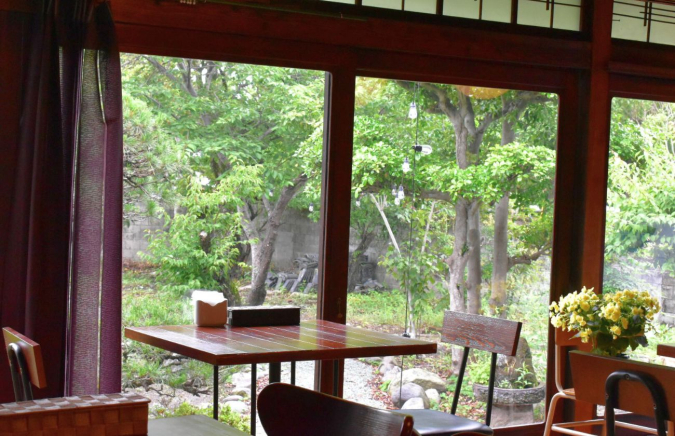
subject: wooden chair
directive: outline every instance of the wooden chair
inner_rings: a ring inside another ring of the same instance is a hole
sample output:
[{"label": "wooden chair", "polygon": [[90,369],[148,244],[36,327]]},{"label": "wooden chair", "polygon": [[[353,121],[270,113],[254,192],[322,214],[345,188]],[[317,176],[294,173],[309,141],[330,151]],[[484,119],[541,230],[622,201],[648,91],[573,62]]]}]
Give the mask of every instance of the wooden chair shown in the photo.
[{"label": "wooden chair", "polygon": [[604,420],[600,419],[581,421],[575,421],[559,423],[552,423],[560,400],[576,401],[575,391],[574,388],[564,388],[563,377],[558,364],[563,355],[563,347],[573,347],[586,351],[590,351],[591,347],[590,343],[584,343],[578,338],[573,339],[574,333],[556,329],[555,332],[555,360],[556,364],[555,375],[555,382],[558,392],[552,398],[549,407],[545,427],[544,436],[549,436],[552,432],[567,434],[586,435],[593,435],[590,433],[586,433],[576,430],[570,430],[577,427],[587,427],[590,425],[600,425],[604,423]]},{"label": "wooden chair", "polygon": [[310,390],[283,383],[273,383],[264,388],[258,397],[258,411],[264,429],[268,436],[317,436],[405,436],[414,435],[413,420],[410,416],[395,412],[377,409]]},{"label": "wooden chair", "polygon": [[[606,409],[606,417],[613,421],[613,407],[640,415],[650,417],[655,417],[655,401],[649,390],[640,384],[629,380],[621,381],[618,391],[612,391],[610,375],[614,374],[612,378],[616,380],[617,372],[622,372],[643,377],[667,389],[661,389],[665,406],[664,417],[666,421],[675,416],[675,392],[672,388],[675,384],[675,368],[624,359],[596,355],[580,351],[571,351],[570,358],[573,381],[577,400],[597,405],[607,405],[612,410]],[[617,426],[649,434],[659,434],[658,429],[643,426],[624,422],[616,422]],[[668,429],[668,435],[673,435],[674,428],[672,422],[668,421],[666,425]],[[603,434],[614,434],[612,429],[605,428],[603,419]],[[606,387],[610,388],[609,402],[607,402]]]},{"label": "wooden chair", "polygon": [[[476,433],[482,435],[492,435],[494,431],[489,427],[491,418],[497,356],[501,354],[512,356],[516,354],[522,323],[518,322],[450,311],[446,311],[443,324],[442,341],[448,343],[464,347],[464,351],[450,414],[438,411],[428,410],[406,410],[406,413],[414,418],[414,428],[421,435],[429,435],[440,436]],[[461,417],[455,415],[467,362],[471,349],[482,350],[492,353],[486,416],[485,424]]]},{"label": "wooden chair", "polygon": [[46,379],[40,345],[9,327],[3,328],[3,334],[7,351],[15,396],[16,401],[27,401],[33,399],[31,384],[38,388],[42,388],[46,387]]}]

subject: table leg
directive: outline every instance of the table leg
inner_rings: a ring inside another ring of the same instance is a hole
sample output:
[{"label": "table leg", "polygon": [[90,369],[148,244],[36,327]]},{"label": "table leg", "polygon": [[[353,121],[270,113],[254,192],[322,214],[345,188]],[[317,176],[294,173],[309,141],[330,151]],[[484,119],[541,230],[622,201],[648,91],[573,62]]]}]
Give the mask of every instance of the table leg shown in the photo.
[{"label": "table leg", "polygon": [[269,366],[269,383],[277,383],[281,381],[281,365],[280,361],[275,363],[270,363]]},{"label": "table leg", "polygon": [[250,421],[251,435],[256,435],[256,424],[257,396],[257,365],[252,363],[251,374],[251,408]]},{"label": "table leg", "polygon": [[333,395],[337,397],[338,396],[339,388],[339,360],[334,360],[333,377]]},{"label": "table leg", "polygon": [[291,376],[290,383],[291,385],[295,385],[296,383],[296,363],[297,362],[293,361],[291,363]]},{"label": "table leg", "polygon": [[214,369],[213,382],[214,386],[213,409],[213,419],[218,420],[219,413],[218,409],[219,405],[219,365],[214,365]]}]

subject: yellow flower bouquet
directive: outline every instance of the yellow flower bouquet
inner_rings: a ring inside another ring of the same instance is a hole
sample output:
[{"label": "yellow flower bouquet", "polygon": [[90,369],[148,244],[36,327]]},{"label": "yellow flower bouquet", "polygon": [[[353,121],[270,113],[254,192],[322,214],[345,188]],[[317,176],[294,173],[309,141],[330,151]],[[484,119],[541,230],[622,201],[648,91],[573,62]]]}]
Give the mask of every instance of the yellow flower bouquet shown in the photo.
[{"label": "yellow flower bouquet", "polygon": [[572,337],[579,337],[585,343],[590,341],[594,352],[602,355],[617,356],[623,354],[629,347],[633,350],[640,346],[648,346],[645,332],[653,328],[652,323],[656,314],[661,310],[658,300],[645,291],[626,290],[602,295],[598,295],[593,292],[593,288],[587,290],[584,286],[581,291],[577,291],[561,297],[559,302],[553,302],[550,306],[550,316],[552,325],[565,331],[578,332]]}]

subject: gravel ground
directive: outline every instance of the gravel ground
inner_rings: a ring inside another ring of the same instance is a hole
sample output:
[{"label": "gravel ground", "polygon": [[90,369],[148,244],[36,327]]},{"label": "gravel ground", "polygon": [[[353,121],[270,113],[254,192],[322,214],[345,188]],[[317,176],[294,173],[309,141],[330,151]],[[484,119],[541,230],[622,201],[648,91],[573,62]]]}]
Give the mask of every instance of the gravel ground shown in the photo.
[{"label": "gravel ground", "polygon": [[[345,364],[345,379],[343,391],[346,399],[377,408],[386,408],[384,403],[372,398],[371,387],[367,384],[374,377],[374,367],[369,364],[353,359],[346,359]],[[204,395],[193,395],[180,389],[175,389],[165,385],[151,385],[148,389],[136,388],[132,390],[144,396],[151,399],[150,410],[160,407],[172,410],[176,408],[183,402],[187,402],[196,406],[203,407],[212,404],[212,391]],[[298,362],[296,366],[296,385],[312,389],[314,384],[314,361],[308,362]],[[290,383],[290,363],[284,363],[282,367],[282,382]],[[268,371],[268,365],[258,365],[258,377],[267,379]],[[229,390],[221,387],[220,393],[221,405],[223,399],[229,394]],[[258,418],[257,435],[266,436]]]}]

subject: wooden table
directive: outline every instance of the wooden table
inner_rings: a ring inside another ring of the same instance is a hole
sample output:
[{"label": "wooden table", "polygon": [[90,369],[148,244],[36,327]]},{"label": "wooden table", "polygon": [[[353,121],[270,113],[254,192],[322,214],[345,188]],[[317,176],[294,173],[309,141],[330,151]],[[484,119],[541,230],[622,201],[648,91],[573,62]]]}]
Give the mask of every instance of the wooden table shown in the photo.
[{"label": "wooden table", "polygon": [[218,366],[223,365],[252,364],[251,405],[251,432],[255,435],[256,385],[256,363],[270,363],[270,383],[280,382],[281,362],[291,362],[291,384],[295,381],[295,361],[333,360],[335,366],[334,375],[334,394],[338,394],[338,364],[340,359],[396,355],[428,354],[437,352],[437,344],[363,329],[326,321],[316,320],[303,322],[295,326],[263,327],[233,327],[215,328],[188,326],[127,327],[124,334],[127,338],[151,345],[207,363],[214,365],[214,419],[218,417]]}]

